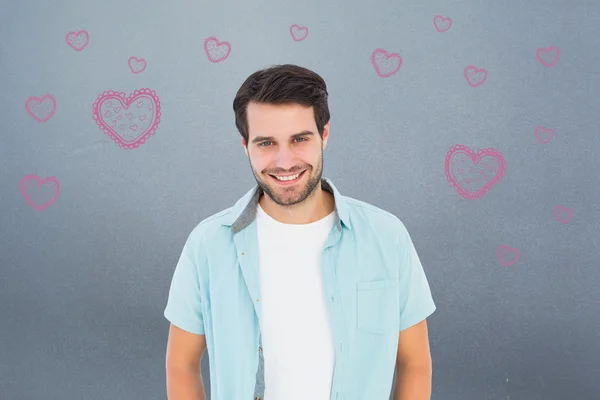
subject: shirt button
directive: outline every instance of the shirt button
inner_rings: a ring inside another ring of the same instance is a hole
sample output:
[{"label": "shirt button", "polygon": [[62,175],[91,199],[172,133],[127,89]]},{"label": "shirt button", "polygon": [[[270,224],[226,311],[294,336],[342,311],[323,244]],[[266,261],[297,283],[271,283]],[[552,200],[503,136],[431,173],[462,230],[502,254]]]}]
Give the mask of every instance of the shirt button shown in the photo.
[{"label": "shirt button", "polygon": [[259,347],[259,352],[262,352],[262,347]]}]

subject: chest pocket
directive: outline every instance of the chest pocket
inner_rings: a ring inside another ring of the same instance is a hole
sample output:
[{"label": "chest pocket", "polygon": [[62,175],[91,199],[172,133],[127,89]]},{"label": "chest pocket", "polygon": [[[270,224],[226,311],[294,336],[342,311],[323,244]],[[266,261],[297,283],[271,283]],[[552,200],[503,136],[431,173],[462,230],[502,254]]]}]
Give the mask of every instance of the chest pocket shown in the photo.
[{"label": "chest pocket", "polygon": [[357,282],[357,330],[378,334],[384,334],[399,331],[399,301],[398,292],[399,284],[398,279],[385,279],[387,280],[367,281],[361,281]]}]

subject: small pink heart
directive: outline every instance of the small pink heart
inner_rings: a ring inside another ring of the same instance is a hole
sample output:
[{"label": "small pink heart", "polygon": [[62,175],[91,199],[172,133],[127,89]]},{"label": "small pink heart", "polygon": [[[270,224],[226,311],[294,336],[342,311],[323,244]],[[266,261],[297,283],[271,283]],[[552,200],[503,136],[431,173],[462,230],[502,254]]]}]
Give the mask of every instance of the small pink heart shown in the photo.
[{"label": "small pink heart", "polygon": [[[477,199],[481,197],[494,186],[499,183],[505,174],[506,170],[506,163],[501,153],[494,149],[490,148],[482,149],[475,152],[468,147],[463,145],[453,145],[447,153],[444,166],[447,179],[450,185],[454,187],[458,194],[467,199]],[[465,168],[469,170],[465,176]]]},{"label": "small pink heart", "polygon": [[47,208],[55,202],[59,195],[60,189],[60,185],[58,181],[55,177],[47,177],[42,179],[36,175],[28,174],[20,181],[20,189],[21,193],[27,202],[34,210],[39,211],[45,210]]},{"label": "small pink heart", "polygon": [[385,78],[389,77],[395,74],[400,70],[403,60],[401,56],[397,53],[388,53],[385,49],[379,48],[372,52],[371,58],[371,62],[378,76]]},{"label": "small pink heart", "polygon": [[220,41],[215,37],[208,37],[204,42],[204,49],[210,61],[214,63],[218,63],[226,59],[229,55],[231,51],[231,46],[229,42],[224,41]]},{"label": "small pink heart", "polygon": [[292,24],[290,28],[290,32],[292,36],[295,41],[300,41],[306,38],[308,34],[308,28],[303,26],[300,26],[296,24]]},{"label": "small pink heart", "polygon": [[438,32],[445,32],[450,29],[452,25],[452,21],[450,18],[446,18],[442,16],[438,15],[437,14],[434,18],[434,23],[435,27]]},{"label": "small pink heart", "polygon": [[500,262],[503,266],[508,267],[515,264],[519,260],[520,256],[520,250],[517,248],[510,248],[509,246],[502,244],[497,249],[497,256]]},{"label": "small pink heart", "polygon": [[554,130],[540,126],[538,126],[535,131],[535,134],[537,139],[540,144],[545,144],[549,142],[553,139],[554,135]]},{"label": "small pink heart", "polygon": [[464,75],[468,83],[472,87],[476,87],[482,85],[486,80],[488,75],[487,70],[483,69],[484,68],[479,69],[476,67],[471,65],[464,68]]},{"label": "small pink heart", "polygon": [[66,43],[76,51],[82,51],[87,45],[89,41],[89,35],[87,31],[83,30],[76,32],[68,32],[65,38]]},{"label": "small pink heart", "polygon": [[555,65],[558,61],[560,57],[560,53],[558,47],[552,46],[548,48],[541,48],[537,49],[536,54],[537,60],[547,67],[551,67]]},{"label": "small pink heart", "polygon": [[[93,106],[93,117],[100,129],[121,147],[127,149],[134,149],[145,143],[148,138],[156,132],[160,121],[161,115],[160,100],[153,90],[145,88],[137,90],[128,96],[122,92],[121,93],[110,90],[105,92],[96,99]],[[142,122],[138,124],[128,125],[130,129],[125,132],[125,124],[120,124],[118,133],[115,129],[115,119],[111,121],[104,118],[104,110],[113,102],[120,105],[113,108],[113,111],[118,110],[118,114],[116,120],[121,120],[124,115],[131,120],[134,118]],[[129,130],[136,132],[137,135],[132,136]],[[150,104],[152,107],[144,107],[145,104]],[[133,107],[134,103],[138,107]]]},{"label": "small pink heart", "polygon": [[144,59],[138,58],[134,56],[131,56],[128,60],[128,64],[132,73],[136,74],[140,73],[145,70],[146,66],[146,60]]},{"label": "small pink heart", "polygon": [[56,109],[56,100],[54,96],[50,94],[46,94],[40,98],[35,96],[31,96],[26,100],[25,104],[25,108],[28,113],[36,120],[41,123],[47,122],[55,113]]},{"label": "small pink heart", "polygon": [[554,214],[559,223],[563,224],[568,222],[572,219],[574,214],[574,210],[570,208],[562,206],[558,205],[560,206],[556,206],[554,210]]}]

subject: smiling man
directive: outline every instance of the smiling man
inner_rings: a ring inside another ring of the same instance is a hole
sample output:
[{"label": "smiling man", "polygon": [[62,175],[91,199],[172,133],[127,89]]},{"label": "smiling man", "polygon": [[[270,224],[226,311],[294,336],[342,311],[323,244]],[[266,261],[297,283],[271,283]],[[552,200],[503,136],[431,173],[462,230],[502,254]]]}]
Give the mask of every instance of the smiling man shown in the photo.
[{"label": "smiling man", "polygon": [[257,184],[230,207],[201,221],[189,235],[175,269],[164,314],[170,323],[166,357],[167,394],[170,400],[205,399],[205,393],[200,371],[200,360],[207,349],[210,362],[211,400],[265,399],[270,400],[386,400],[390,398],[406,400],[426,400],[431,396],[432,365],[426,320],[436,309],[425,274],[409,234],[401,221],[394,215],[370,204],[341,194],[330,179],[323,178],[323,155],[330,133],[330,119],[325,81],[317,74],[306,68],[288,64],[275,66],[254,72],[243,82],[233,102],[236,125],[242,137],[241,142]]}]

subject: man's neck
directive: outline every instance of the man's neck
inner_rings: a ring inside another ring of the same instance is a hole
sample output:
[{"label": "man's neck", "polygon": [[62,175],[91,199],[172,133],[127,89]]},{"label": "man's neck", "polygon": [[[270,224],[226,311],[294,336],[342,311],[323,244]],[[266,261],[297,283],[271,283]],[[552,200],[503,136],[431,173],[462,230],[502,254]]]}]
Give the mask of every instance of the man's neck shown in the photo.
[{"label": "man's neck", "polygon": [[275,203],[263,193],[260,196],[259,203],[265,212],[270,216],[281,223],[292,224],[306,224],[318,221],[333,212],[335,208],[335,203],[334,196],[329,192],[322,189],[320,186],[315,189],[315,193],[303,203],[295,206],[282,206]]}]

